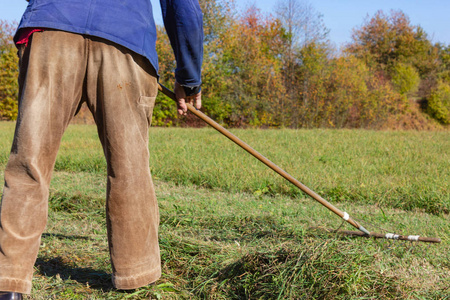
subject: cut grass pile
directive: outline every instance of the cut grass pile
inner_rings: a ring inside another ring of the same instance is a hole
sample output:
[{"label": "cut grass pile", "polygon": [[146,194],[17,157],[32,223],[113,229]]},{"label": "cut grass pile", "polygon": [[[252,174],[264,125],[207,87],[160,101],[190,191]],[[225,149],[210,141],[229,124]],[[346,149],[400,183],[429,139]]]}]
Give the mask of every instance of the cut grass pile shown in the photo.
[{"label": "cut grass pile", "polygon": [[[164,277],[154,286],[128,292],[115,291],[111,285],[104,216],[105,192],[104,163],[94,127],[72,126],[65,136],[51,187],[49,222],[43,238],[36,269],[32,299],[199,299],[446,299],[450,293],[450,215],[435,207],[449,207],[448,175],[449,153],[443,146],[449,144],[449,133],[338,131],[238,131],[238,135],[311,188],[325,192],[336,181],[345,193],[355,190],[361,193],[353,198],[332,198],[341,202],[336,205],[358,219],[370,230],[379,231],[373,224],[386,228],[391,232],[439,237],[444,241],[435,245],[406,242],[347,237],[310,229],[311,227],[338,228],[343,221],[317,203],[292,190],[253,159],[210,130],[152,129],[152,165],[161,215],[160,242]],[[0,163],[3,169],[9,147],[12,128],[10,123],[0,123]],[[432,207],[413,200],[422,194],[432,198],[433,192],[440,197]],[[369,174],[369,170],[358,170],[362,165],[371,167],[374,175],[367,179],[361,174]],[[397,204],[387,201],[396,195],[409,203]],[[391,157],[386,153],[381,139],[389,141]],[[305,166],[303,155],[308,157],[313,165]],[[375,165],[384,170],[391,166],[390,174],[375,169]],[[363,193],[372,194],[373,198],[363,199]],[[384,202],[377,199],[377,195],[384,196]],[[327,152],[336,147],[342,151]],[[408,161],[417,156],[416,163]],[[406,163],[396,169],[400,161]],[[405,188],[391,190],[393,186]],[[423,188],[414,191],[413,186]],[[402,148],[411,143],[411,148]]]}]

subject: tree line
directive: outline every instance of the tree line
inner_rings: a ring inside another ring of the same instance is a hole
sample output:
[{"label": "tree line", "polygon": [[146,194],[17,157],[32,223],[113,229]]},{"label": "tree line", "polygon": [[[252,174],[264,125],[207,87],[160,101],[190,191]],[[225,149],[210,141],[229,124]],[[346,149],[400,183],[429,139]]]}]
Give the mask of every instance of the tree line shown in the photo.
[{"label": "tree line", "polygon": [[[228,127],[303,128],[429,129],[445,127],[450,124],[450,46],[432,42],[421,26],[412,25],[408,17],[401,11],[379,12],[363,21],[361,26],[355,28],[350,41],[339,50],[328,40],[328,31],[323,22],[322,15],[307,2],[299,0],[280,0],[272,14],[264,14],[252,5],[244,11],[237,11],[234,1],[216,0],[200,0],[204,15],[205,43],[203,73],[203,87],[204,111],[217,121]],[[10,41],[13,25],[2,21],[0,37],[1,56],[0,83],[0,119],[14,119],[17,115],[17,61],[14,48]],[[169,87],[173,84],[176,65],[168,39],[162,26],[158,26],[157,49],[160,61],[160,82]],[[193,118],[178,118],[171,100],[159,95],[153,116],[153,126],[181,126],[187,123],[195,125]]]}]

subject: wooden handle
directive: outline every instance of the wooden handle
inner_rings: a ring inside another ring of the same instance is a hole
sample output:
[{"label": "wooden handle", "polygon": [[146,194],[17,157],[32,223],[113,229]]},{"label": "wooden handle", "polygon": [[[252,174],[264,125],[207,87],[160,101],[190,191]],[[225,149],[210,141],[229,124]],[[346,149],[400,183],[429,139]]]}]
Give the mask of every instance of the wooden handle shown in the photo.
[{"label": "wooden handle", "polygon": [[[293,184],[301,190],[343,219],[356,228],[360,230],[365,234],[368,235],[369,233],[366,229],[351,218],[347,213],[340,210],[303,184],[285,171],[272,162],[229,131],[190,104],[186,103],[188,110],[212,127],[224,135],[246,151]],[[161,91],[170,98],[176,101],[176,96],[172,91],[161,85],[160,84],[159,89]]]}]

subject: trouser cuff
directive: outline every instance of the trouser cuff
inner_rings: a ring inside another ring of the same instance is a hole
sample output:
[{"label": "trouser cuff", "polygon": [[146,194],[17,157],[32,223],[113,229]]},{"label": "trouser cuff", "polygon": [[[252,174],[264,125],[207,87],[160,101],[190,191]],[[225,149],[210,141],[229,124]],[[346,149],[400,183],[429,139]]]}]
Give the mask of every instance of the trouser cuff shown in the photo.
[{"label": "trouser cuff", "polygon": [[0,291],[7,292],[12,292],[24,294],[30,294],[31,292],[32,285],[31,281],[19,279],[11,278],[0,278]]},{"label": "trouser cuff", "polygon": [[126,290],[135,289],[146,286],[157,281],[161,276],[161,269],[159,267],[149,272],[143,273],[130,276],[123,276],[113,275],[112,280],[115,288],[122,290]]}]

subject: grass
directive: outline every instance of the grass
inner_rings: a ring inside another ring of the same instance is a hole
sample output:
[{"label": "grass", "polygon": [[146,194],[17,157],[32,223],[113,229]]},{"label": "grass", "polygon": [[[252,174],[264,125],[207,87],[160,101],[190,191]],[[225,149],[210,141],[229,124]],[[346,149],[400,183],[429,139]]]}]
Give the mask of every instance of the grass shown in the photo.
[{"label": "grass", "polygon": [[[356,130],[232,130],[241,138],[303,183],[334,203],[364,203],[406,210],[422,209],[431,214],[450,213],[450,171],[450,135],[449,131],[433,132],[401,131],[397,132]],[[150,134],[151,166],[153,175],[158,179],[182,185],[192,185],[232,192],[243,192],[296,197],[301,195],[300,191],[241,149],[213,130],[209,129],[179,129],[153,128]],[[74,126],[66,133],[55,167],[55,171],[104,173],[106,169],[102,151],[94,128],[87,126]],[[6,162],[13,130],[12,124],[2,123],[0,138],[0,166]]]},{"label": "grass", "polygon": [[[155,180],[161,215],[160,242],[164,274],[157,285],[126,293],[114,290],[111,285],[104,216],[105,166],[93,126],[72,126],[65,135],[51,185],[49,222],[42,241],[33,284],[33,299],[227,299],[448,299],[450,288],[449,166],[449,132],[387,132],[312,130],[290,131],[233,130],[236,134],[300,180],[361,221],[368,230],[382,231],[375,226],[386,228],[391,232],[438,237],[444,242],[435,245],[342,236],[310,228],[314,227],[351,229],[323,207],[294,190],[245,153],[211,130],[151,129],[151,165]],[[0,166],[5,166],[12,136],[13,123],[0,123]]]}]

